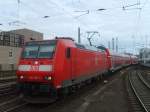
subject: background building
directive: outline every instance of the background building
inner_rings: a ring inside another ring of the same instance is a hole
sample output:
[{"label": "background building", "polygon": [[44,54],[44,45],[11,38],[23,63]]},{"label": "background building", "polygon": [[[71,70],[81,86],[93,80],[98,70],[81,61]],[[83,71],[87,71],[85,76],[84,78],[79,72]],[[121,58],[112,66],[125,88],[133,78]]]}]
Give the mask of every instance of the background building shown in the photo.
[{"label": "background building", "polygon": [[39,32],[34,31],[27,29],[20,29],[11,31],[4,32],[6,31],[0,32],[0,71],[11,70],[16,70],[17,68],[17,63],[18,63],[22,48],[23,47],[25,42],[30,41],[36,40],[38,41],[43,40],[43,34]]},{"label": "background building", "polygon": [[43,40],[43,33],[42,33],[35,31],[27,29],[19,29],[15,30],[9,31],[16,34],[23,35],[24,37],[24,42],[35,40],[39,41],[42,40]]},{"label": "background building", "polygon": [[150,64],[150,48],[142,48],[141,50],[140,48],[139,56],[140,62],[146,64]]}]

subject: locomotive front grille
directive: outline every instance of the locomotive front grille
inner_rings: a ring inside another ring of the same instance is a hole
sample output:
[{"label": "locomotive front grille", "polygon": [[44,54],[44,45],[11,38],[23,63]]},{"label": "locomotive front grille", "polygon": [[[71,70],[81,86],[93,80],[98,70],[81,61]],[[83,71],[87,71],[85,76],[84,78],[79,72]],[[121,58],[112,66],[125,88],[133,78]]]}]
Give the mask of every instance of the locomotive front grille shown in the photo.
[{"label": "locomotive front grille", "polygon": [[55,92],[56,94],[56,92],[55,88],[51,85],[45,84],[31,83],[21,83],[23,84],[19,84],[19,88],[21,92],[25,95],[34,96],[46,96],[49,95],[47,96],[51,95],[50,96],[54,94]]}]

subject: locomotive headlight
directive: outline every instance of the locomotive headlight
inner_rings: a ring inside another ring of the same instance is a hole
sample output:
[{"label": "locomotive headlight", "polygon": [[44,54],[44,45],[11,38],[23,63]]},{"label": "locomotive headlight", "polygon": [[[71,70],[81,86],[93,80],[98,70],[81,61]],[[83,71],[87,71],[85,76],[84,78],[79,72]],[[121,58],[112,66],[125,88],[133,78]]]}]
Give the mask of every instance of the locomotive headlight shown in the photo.
[{"label": "locomotive headlight", "polygon": [[50,76],[46,79],[51,80],[53,78]]},{"label": "locomotive headlight", "polygon": [[20,78],[21,79],[23,79],[25,77],[21,75]]},{"label": "locomotive headlight", "polygon": [[51,76],[47,76],[46,75],[45,80],[49,80],[49,81],[53,78]]}]

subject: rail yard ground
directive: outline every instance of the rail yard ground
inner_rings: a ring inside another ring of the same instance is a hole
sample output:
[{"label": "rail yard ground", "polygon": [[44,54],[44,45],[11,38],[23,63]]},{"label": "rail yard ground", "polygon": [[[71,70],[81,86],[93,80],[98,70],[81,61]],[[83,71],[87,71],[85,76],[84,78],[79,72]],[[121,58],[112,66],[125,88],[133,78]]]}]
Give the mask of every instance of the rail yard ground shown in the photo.
[{"label": "rail yard ground", "polygon": [[47,111],[56,112],[121,112],[128,112],[129,110],[128,98],[126,93],[127,93],[124,86],[124,76],[127,75],[128,70],[132,68],[127,68],[112,74],[112,76],[104,79],[105,80],[97,81],[97,82],[87,86],[83,87],[74,93],[70,95],[63,99],[61,99],[51,104],[45,105],[35,105],[28,104],[14,111],[19,112],[34,112],[32,111],[41,112],[49,112]]},{"label": "rail yard ground", "polygon": [[[135,67],[131,66],[123,69],[112,74],[110,75],[113,75],[102,80],[98,80],[94,83],[84,86],[80,89],[79,89],[74,93],[69,95],[64,98],[62,98],[53,103],[49,104],[30,104],[23,102],[19,101],[15,101],[10,110],[8,106],[8,111],[6,108],[5,112],[11,112],[9,111],[16,112],[34,112],[32,111],[41,112],[89,112],[134,112],[135,110],[133,106],[131,105],[136,103],[135,102],[131,102],[131,97],[128,92],[127,82],[127,75],[128,77],[131,72],[137,71],[135,70],[140,70],[144,72],[147,72],[147,68],[144,69],[140,67]],[[7,99],[11,101],[14,97],[14,99],[18,97],[14,96],[10,95],[11,96],[8,95],[2,98],[1,97],[0,105],[9,102]],[[137,102],[139,101],[133,100]],[[4,108],[5,104],[3,107]]]}]

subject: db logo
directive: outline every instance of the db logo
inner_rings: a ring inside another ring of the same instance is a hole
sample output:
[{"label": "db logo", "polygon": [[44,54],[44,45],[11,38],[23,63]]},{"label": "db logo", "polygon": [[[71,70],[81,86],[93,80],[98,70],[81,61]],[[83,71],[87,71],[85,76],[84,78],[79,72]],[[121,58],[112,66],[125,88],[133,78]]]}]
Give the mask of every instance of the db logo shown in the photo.
[{"label": "db logo", "polygon": [[38,71],[39,70],[39,66],[37,65],[33,65],[35,66],[31,66],[31,71]]}]

